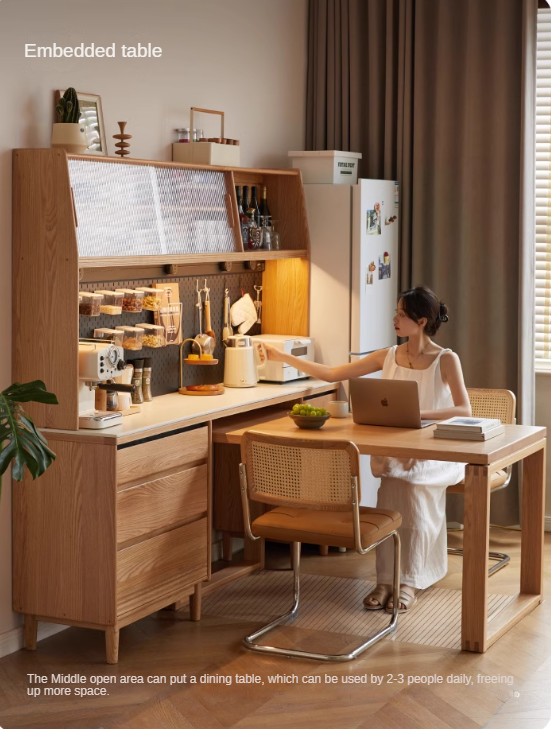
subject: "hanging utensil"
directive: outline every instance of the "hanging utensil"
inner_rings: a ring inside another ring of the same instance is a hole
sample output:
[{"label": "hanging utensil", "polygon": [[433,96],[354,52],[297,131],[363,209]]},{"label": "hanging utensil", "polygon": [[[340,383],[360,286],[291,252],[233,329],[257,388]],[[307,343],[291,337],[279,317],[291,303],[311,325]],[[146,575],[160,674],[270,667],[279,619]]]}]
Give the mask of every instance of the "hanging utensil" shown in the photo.
[{"label": "hanging utensil", "polygon": [[225,290],[224,305],[224,312],[223,317],[224,317],[222,337],[223,342],[226,346],[226,343],[228,337],[233,335],[233,330],[229,323],[230,321],[230,305],[229,290],[227,287]]},{"label": "hanging utensil", "polygon": [[198,279],[196,285],[197,300],[196,307],[198,311],[199,325],[199,332],[195,338],[195,342],[192,346],[193,352],[200,355],[202,353],[213,354],[214,348],[214,341],[210,336],[203,334],[202,329],[203,307],[201,292],[198,287]]},{"label": "hanging utensil", "polygon": [[205,278],[205,284],[203,290],[205,293],[204,309],[205,311],[205,334],[213,339],[215,346],[216,344],[216,336],[214,331],[212,328],[211,320],[210,299],[210,290],[207,286],[207,281]]},{"label": "hanging utensil", "polygon": [[261,286],[254,285],[254,289],[257,294],[256,300],[254,302],[255,307],[257,311],[257,324],[261,324],[261,316],[262,302],[260,298],[263,287]]}]

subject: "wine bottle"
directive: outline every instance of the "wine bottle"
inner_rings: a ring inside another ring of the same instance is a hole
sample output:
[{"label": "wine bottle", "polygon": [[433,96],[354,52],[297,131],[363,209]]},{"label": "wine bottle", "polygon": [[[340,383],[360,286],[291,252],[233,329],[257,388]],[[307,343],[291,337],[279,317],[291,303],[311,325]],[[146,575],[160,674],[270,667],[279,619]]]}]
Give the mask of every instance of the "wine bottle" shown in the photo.
[{"label": "wine bottle", "polygon": [[255,209],[251,207],[247,210],[248,218],[248,249],[253,250],[260,248],[260,242],[261,232],[259,227],[255,219]]},{"label": "wine bottle", "polygon": [[259,228],[260,226],[260,215],[261,215],[257,197],[257,187],[253,186],[251,189],[251,196],[250,207],[254,209],[254,218],[256,223]]},{"label": "wine bottle", "polygon": [[265,218],[267,226],[271,225],[271,214],[267,202],[267,190],[266,186],[262,186],[262,192],[260,204],[260,216]]},{"label": "wine bottle", "polygon": [[238,212],[240,223],[241,234],[243,245],[244,250],[247,250],[249,246],[249,220],[243,209],[243,198],[241,192],[241,186],[236,186],[237,200],[238,208]]},{"label": "wine bottle", "polygon": [[247,186],[243,186],[242,191],[242,205],[244,213],[246,214],[250,206],[249,199],[249,187]]}]

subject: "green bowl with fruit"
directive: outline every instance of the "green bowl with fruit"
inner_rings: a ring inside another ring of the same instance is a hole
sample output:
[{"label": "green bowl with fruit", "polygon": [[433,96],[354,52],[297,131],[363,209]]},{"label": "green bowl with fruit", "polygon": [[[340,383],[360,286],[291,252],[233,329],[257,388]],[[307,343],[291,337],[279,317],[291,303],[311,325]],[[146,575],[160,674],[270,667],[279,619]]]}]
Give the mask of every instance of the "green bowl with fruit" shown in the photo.
[{"label": "green bowl with fruit", "polygon": [[320,429],[331,416],[324,407],[317,408],[309,404],[295,404],[292,409],[288,414],[293,421],[299,428],[308,429]]}]

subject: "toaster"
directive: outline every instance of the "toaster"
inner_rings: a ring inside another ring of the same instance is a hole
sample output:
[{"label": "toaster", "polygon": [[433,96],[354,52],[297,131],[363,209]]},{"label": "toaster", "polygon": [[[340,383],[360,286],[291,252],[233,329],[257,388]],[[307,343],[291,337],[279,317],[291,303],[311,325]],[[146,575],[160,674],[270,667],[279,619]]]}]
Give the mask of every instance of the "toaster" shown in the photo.
[{"label": "toaster", "polygon": [[[252,343],[256,351],[257,362],[263,360],[265,356],[260,343],[266,343],[287,353],[298,357],[306,361],[314,361],[314,339],[309,337],[302,337],[290,335],[277,335],[264,334],[251,337]],[[302,372],[298,369],[285,363],[267,359],[258,370],[258,380],[282,383],[309,377],[306,373]]]}]

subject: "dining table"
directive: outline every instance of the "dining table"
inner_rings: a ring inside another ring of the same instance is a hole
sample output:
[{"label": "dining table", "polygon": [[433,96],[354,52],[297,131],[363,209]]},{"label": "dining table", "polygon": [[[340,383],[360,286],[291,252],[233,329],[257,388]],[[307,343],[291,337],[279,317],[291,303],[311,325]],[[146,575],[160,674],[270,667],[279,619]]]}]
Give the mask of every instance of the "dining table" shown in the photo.
[{"label": "dining table", "polygon": [[[410,459],[451,461],[465,463],[464,517],[461,628],[461,648],[466,651],[482,653],[542,601],[544,525],[546,427],[505,424],[503,434],[482,442],[434,437],[435,425],[417,429],[355,424],[351,414],[344,418],[330,418],[321,429],[299,429],[286,414],[270,420],[254,424],[249,417],[228,427],[219,437],[228,444],[240,444],[244,432],[251,430],[296,440],[347,441],[356,445],[360,454]],[[488,568],[491,478],[493,473],[522,460],[520,509],[521,529],[520,583],[518,592],[504,609],[488,622]]]}]

